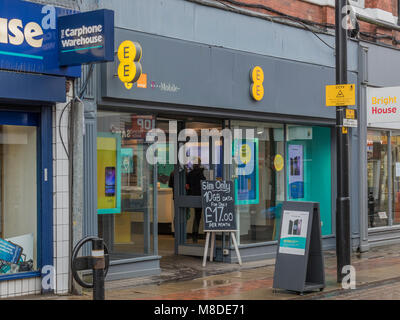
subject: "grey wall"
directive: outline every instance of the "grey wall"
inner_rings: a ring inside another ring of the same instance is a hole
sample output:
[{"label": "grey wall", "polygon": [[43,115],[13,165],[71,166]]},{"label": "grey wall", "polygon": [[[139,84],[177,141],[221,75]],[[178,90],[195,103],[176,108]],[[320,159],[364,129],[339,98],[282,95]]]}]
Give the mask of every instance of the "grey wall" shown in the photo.
[{"label": "grey wall", "polygon": [[376,45],[371,43],[363,42],[359,44],[369,49],[368,50],[366,61],[364,68],[365,68],[365,83],[369,86],[385,87],[394,86],[400,86],[400,50],[385,47]]},{"label": "grey wall", "polygon": [[[99,7],[115,10],[115,22],[117,27],[201,43],[249,52],[316,64],[333,67],[335,66],[334,51],[323,43],[314,35],[308,31],[260,19],[209,7],[199,5],[183,0],[99,0]],[[348,46],[348,68],[353,71],[357,71],[357,43],[352,41]],[[320,34],[319,36],[334,48],[334,36]]]}]

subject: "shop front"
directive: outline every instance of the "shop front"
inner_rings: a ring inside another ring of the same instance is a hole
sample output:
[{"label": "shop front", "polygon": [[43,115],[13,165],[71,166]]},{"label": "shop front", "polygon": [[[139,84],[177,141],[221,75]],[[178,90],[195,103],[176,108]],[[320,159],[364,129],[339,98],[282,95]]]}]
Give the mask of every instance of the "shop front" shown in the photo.
[{"label": "shop front", "polygon": [[[335,200],[336,180],[335,109],[325,107],[325,84],[334,83],[334,69],[321,66],[205,45],[117,28],[115,47],[123,51],[128,40],[142,49],[142,56],[133,62],[141,64],[142,74],[134,85],[127,85],[120,73],[127,62],[120,59],[101,67],[96,132],[97,154],[97,212],[96,221],[99,235],[105,239],[111,253],[110,280],[141,275],[159,274],[163,257],[177,255],[203,256],[205,238],[202,229],[201,197],[197,185],[202,179],[229,180],[234,181],[238,244],[243,262],[275,257],[281,219],[281,207],[283,200],[320,202],[323,240],[324,248],[333,248],[335,244]],[[231,263],[238,261],[228,233],[217,235],[216,261]],[[349,72],[350,81],[357,82],[355,73]],[[263,73],[254,77],[255,66]]]},{"label": "shop front", "polygon": [[2,22],[9,21],[7,30],[7,23],[2,23],[0,34],[0,206],[0,298],[54,291],[56,289],[54,283],[45,281],[48,285],[42,286],[42,279],[49,277],[56,277],[55,264],[57,255],[54,246],[59,242],[52,236],[57,234],[55,229],[59,226],[53,216],[56,205],[52,199],[57,197],[56,182],[53,173],[53,165],[56,159],[55,121],[53,117],[55,105],[66,101],[66,77],[79,77],[80,67],[59,69],[55,53],[56,30],[43,23],[48,18],[67,13],[65,9],[53,8],[55,12],[43,10],[44,6],[23,1],[14,1],[2,0],[0,3]]},{"label": "shop front", "polygon": [[[400,83],[396,75],[396,69],[400,60],[399,50],[364,42],[360,46],[360,55],[361,95],[362,99],[360,111],[360,153],[364,156],[360,157],[360,203],[361,209],[360,222],[360,251],[367,251],[371,246],[388,245],[400,242],[400,199],[399,194],[400,173],[399,142],[400,130],[399,87]],[[372,63],[372,61],[379,61],[379,63]]]}]

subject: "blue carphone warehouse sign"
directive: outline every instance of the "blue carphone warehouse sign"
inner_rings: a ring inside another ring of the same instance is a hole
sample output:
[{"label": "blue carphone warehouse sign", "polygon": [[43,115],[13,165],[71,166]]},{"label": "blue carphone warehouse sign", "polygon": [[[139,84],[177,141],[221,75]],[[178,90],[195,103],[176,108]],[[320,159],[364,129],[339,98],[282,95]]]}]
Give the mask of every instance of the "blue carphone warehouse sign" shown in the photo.
[{"label": "blue carphone warehouse sign", "polygon": [[105,9],[59,17],[58,21],[59,35],[59,62],[60,66],[67,66],[78,65],[86,63],[112,61],[114,60],[114,11]]}]

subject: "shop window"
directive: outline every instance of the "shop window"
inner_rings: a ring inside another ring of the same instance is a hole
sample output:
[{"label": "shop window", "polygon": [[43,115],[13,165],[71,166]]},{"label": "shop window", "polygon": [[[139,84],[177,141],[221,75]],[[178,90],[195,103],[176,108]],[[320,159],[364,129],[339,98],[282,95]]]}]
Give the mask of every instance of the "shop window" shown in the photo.
[{"label": "shop window", "polygon": [[[284,178],[285,174],[284,167],[284,127],[280,124],[269,124],[248,122],[232,121],[231,125],[233,130],[241,130],[243,139],[233,141],[233,150],[235,158],[233,169],[235,179],[236,205],[236,210],[241,244],[271,241],[276,240],[279,235],[279,225],[281,214],[281,206],[284,199],[285,190]],[[254,133],[252,138],[246,139],[246,129],[250,129]]]},{"label": "shop window", "polygon": [[287,201],[308,201],[319,202],[320,208],[321,223],[322,235],[328,235],[332,233],[332,185],[331,152],[331,129],[327,127],[311,126],[300,126],[288,125],[286,132],[286,161],[287,183]]},{"label": "shop window", "polygon": [[118,260],[138,257],[153,254],[154,248],[152,227],[153,221],[153,191],[154,187],[153,166],[146,161],[146,152],[149,146],[145,141],[147,132],[154,127],[154,117],[147,115],[140,115],[129,113],[120,113],[99,111],[97,123],[98,132],[97,137],[97,170],[98,212],[98,224],[99,236],[104,239],[109,249],[111,260]]},{"label": "shop window", "polygon": [[37,270],[37,149],[37,136],[36,127],[21,126],[1,125],[0,130],[0,235],[0,277],[2,275]]},{"label": "shop window", "polygon": [[392,197],[392,223],[396,225],[400,224],[400,132],[394,132],[391,137],[392,162],[392,190],[393,188]]},{"label": "shop window", "polygon": [[390,213],[389,210],[388,163],[388,133],[385,131],[380,131],[368,130],[367,141],[367,155],[368,163],[367,167],[368,185],[368,226],[370,228],[389,225],[389,217]]}]

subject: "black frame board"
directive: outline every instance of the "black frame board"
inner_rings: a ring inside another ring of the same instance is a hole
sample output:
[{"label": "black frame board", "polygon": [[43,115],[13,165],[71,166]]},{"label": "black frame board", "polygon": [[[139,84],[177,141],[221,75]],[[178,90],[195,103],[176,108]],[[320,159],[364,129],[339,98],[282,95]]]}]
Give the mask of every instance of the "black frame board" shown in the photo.
[{"label": "black frame board", "polygon": [[[315,202],[285,201],[282,205],[282,217],[275,266],[273,286],[274,289],[282,289],[290,291],[294,291],[302,294],[317,289],[322,291],[325,286],[324,260],[323,256],[322,247],[321,227],[319,203]],[[304,228],[306,224],[308,228]],[[302,225],[303,230],[300,230]]]}]

